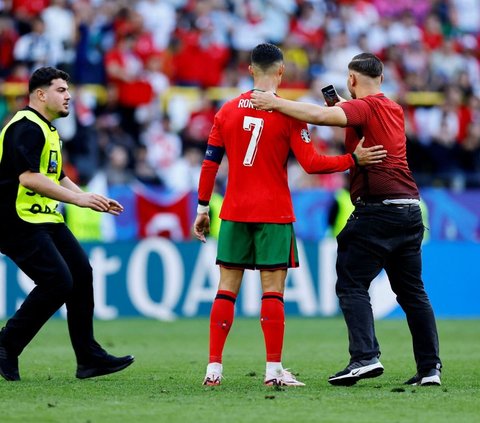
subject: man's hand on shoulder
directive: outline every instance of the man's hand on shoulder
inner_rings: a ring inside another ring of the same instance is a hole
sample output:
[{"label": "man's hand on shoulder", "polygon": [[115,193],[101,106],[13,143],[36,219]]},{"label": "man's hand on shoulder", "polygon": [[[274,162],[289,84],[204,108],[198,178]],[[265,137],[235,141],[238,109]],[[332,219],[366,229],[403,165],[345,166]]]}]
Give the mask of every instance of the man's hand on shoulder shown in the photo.
[{"label": "man's hand on shoulder", "polygon": [[262,91],[254,90],[251,95],[251,100],[253,105],[256,109],[265,110],[274,110],[277,102],[277,98],[273,92],[269,91]]}]

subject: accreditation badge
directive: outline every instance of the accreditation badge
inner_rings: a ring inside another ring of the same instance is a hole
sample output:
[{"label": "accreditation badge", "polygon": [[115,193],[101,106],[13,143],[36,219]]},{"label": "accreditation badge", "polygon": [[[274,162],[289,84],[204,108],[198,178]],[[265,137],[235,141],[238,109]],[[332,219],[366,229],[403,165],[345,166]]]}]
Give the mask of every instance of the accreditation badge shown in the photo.
[{"label": "accreditation badge", "polygon": [[48,165],[47,173],[51,173],[56,174],[58,171],[58,156],[59,152],[55,150],[50,150]]}]

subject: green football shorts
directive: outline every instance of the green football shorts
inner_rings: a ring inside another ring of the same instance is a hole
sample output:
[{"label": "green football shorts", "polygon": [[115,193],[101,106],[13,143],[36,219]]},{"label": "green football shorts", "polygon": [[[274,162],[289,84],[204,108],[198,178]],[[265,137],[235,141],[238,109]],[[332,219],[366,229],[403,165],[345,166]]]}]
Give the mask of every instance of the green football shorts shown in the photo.
[{"label": "green football shorts", "polygon": [[218,240],[218,247],[216,263],[228,268],[274,270],[298,267],[298,254],[293,224],[253,223],[238,222],[222,220]]}]

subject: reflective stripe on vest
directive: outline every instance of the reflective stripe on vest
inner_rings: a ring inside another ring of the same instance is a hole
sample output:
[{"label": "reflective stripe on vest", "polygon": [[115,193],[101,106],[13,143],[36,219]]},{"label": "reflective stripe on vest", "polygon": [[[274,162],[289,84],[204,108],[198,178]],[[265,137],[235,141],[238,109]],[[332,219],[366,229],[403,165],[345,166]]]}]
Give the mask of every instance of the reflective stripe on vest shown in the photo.
[{"label": "reflective stripe on vest", "polygon": [[[39,172],[58,185],[62,167],[61,149],[58,131],[52,131],[50,125],[33,112],[28,110],[21,110],[13,117],[3,129],[0,135],[0,161],[2,160],[3,152],[3,142],[6,131],[9,126],[23,118],[26,118],[35,123],[41,128],[45,138],[45,143],[41,155]],[[16,201],[16,210],[19,217],[23,220],[27,222],[36,224],[41,223],[60,223],[64,221],[62,214],[57,209],[60,202],[40,195],[31,191],[19,184]]]}]

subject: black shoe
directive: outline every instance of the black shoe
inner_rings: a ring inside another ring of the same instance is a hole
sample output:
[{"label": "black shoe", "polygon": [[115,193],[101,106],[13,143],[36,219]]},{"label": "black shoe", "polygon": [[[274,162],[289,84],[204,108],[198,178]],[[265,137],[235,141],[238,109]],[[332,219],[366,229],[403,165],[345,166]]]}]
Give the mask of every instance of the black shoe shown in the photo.
[{"label": "black shoe", "polygon": [[435,368],[425,372],[420,372],[418,373],[410,379],[403,384],[414,386],[441,386],[441,371]]},{"label": "black shoe", "polygon": [[369,360],[363,360],[351,363],[343,370],[330,377],[328,380],[329,383],[336,386],[351,386],[361,379],[377,377],[384,373],[384,367],[376,357]]},{"label": "black shoe", "polygon": [[0,375],[8,381],[19,381],[20,379],[19,371],[18,366],[18,357],[11,354],[7,352],[6,347],[0,346]]},{"label": "black shoe", "polygon": [[94,362],[86,364],[77,364],[76,378],[82,379],[100,376],[109,374],[117,372],[123,370],[134,362],[134,356],[130,355],[125,356],[121,357],[117,357],[110,355],[106,355],[105,357],[96,359]]}]

